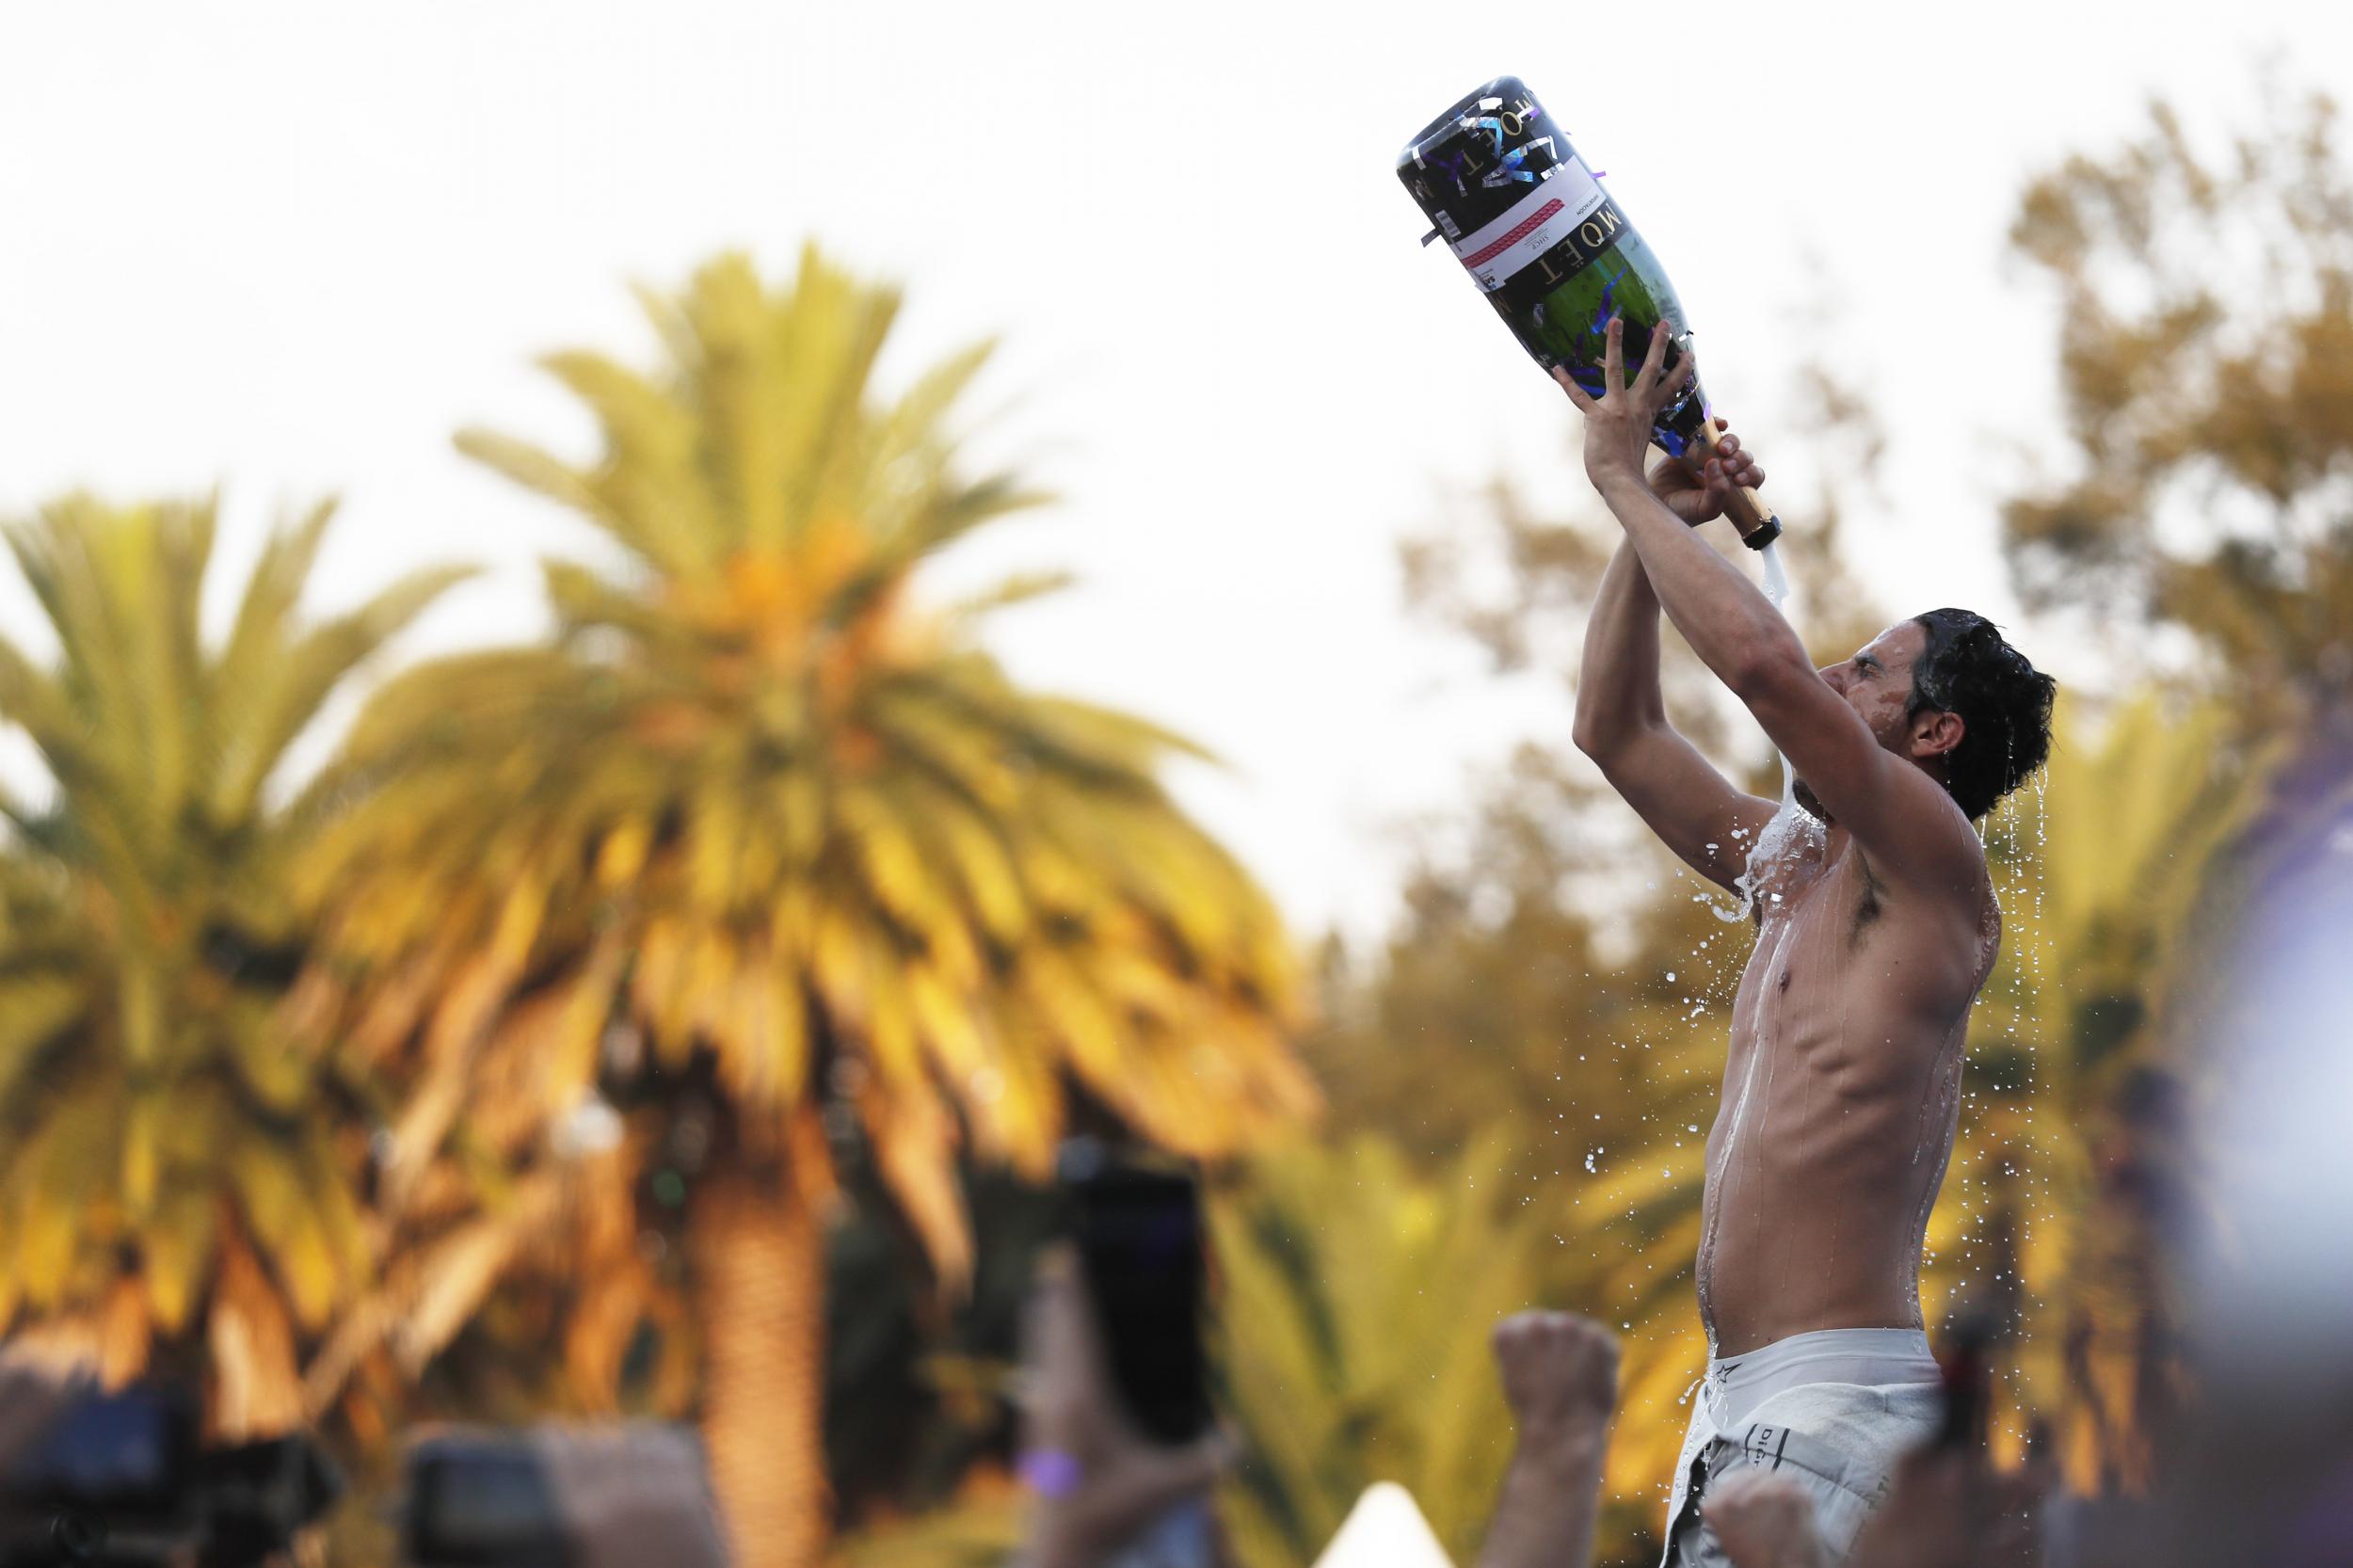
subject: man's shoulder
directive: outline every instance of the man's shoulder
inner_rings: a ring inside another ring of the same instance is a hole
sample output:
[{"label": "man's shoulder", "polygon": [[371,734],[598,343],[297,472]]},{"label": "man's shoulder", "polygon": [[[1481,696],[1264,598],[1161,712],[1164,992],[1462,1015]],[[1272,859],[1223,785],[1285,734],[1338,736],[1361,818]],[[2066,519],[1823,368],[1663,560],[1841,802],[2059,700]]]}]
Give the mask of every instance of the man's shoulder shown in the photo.
[{"label": "man's shoulder", "polygon": [[1930,870],[1905,877],[1894,874],[1887,853],[1875,853],[1857,840],[1849,845],[1869,887],[1882,894],[1896,893],[1928,905],[1976,916],[1996,905],[1988,849],[1976,828],[1954,805],[1950,824],[1938,823],[1937,835],[1945,841],[1936,846],[1942,853],[1923,857],[1905,856],[1916,866],[1924,859]]},{"label": "man's shoulder", "polygon": [[1990,880],[1984,834],[1940,781],[1917,766],[1890,760],[1885,780],[1890,798],[1870,823],[1854,824],[1853,839],[1881,879],[1939,904],[1964,904],[1975,910],[1989,893]]}]

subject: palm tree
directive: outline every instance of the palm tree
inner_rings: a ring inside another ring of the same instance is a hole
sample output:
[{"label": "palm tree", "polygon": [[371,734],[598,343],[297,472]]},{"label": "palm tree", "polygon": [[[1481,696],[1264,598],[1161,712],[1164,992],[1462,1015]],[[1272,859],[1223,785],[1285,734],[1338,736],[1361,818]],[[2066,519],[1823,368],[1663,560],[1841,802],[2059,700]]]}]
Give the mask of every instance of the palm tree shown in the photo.
[{"label": "palm tree", "polygon": [[[944,423],[988,352],[963,351],[887,401],[870,384],[898,296],[859,284],[809,250],[791,286],[772,293],[741,257],[713,262],[678,297],[642,296],[666,353],[651,375],[583,352],[545,361],[597,416],[604,450],[583,466],[503,436],[467,432],[463,450],[584,516],[628,562],[617,574],[551,561],[544,576],[562,632],[554,647],[477,654],[422,668],[385,691],[360,722],[336,776],[382,786],[309,866],[339,959],[317,973],[323,1007],[415,1074],[388,1186],[397,1207],[474,1140],[544,1176],[550,1129],[611,1091],[627,1125],[616,1160],[651,1214],[679,1213],[681,1247],[645,1266],[637,1221],[608,1203],[572,1208],[610,1240],[619,1283],[577,1277],[576,1365],[610,1374],[662,1279],[690,1292],[703,1364],[701,1411],[716,1485],[745,1562],[805,1565],[825,1539],[819,1432],[824,1275],[820,1226],[845,1151],[870,1162],[947,1283],[968,1268],[968,1240],[953,1168],[958,1147],[1041,1175],[1076,1095],[1166,1146],[1199,1155],[1229,1149],[1303,1111],[1313,1096],[1285,1041],[1295,1005],[1291,951],[1276,915],[1242,870],[1171,804],[1156,770],[1193,747],[1134,717],[1016,688],[973,640],[976,616],[1048,585],[1030,582],[939,614],[911,601],[916,568],[969,530],[1037,500],[1004,477],[965,478]],[[468,1255],[477,1287],[511,1259],[489,1244]],[[510,1218],[502,1232],[519,1244],[550,1222]]]},{"label": "palm tree", "polygon": [[271,804],[289,749],[357,667],[463,573],[445,569],[410,575],[349,613],[312,622],[297,607],[333,509],[324,504],[270,538],[248,580],[226,641],[207,646],[199,612],[215,535],[215,502],[112,507],[78,494],[6,526],[7,540],[55,635],[58,653],[50,666],[0,639],[0,713],[30,737],[55,786],[49,800],[0,802],[14,831],[0,857],[0,1322],[20,1349],[93,1366],[113,1384],[151,1371],[202,1381],[209,1429],[230,1440],[282,1431],[301,1418],[296,1352],[361,1284],[368,1248],[361,1220],[372,1090],[331,1055],[299,1048],[279,1017],[305,937],[282,896],[282,873],[328,804],[312,793]]},{"label": "palm tree", "polygon": [[1368,1484],[1388,1479],[1409,1489],[1456,1561],[1474,1555],[1512,1448],[1511,1424],[1489,1352],[1489,1331],[1503,1315],[1539,1303],[1540,1218],[1509,1195],[1502,1139],[1487,1138],[1438,1174],[1419,1177],[1387,1141],[1367,1136],[1330,1149],[1293,1144],[1252,1160],[1218,1195],[1210,1213],[1220,1283],[1217,1346],[1223,1401],[1239,1426],[1248,1458],[1226,1489],[1220,1512],[1250,1568],[1302,1568],[1319,1555]]}]

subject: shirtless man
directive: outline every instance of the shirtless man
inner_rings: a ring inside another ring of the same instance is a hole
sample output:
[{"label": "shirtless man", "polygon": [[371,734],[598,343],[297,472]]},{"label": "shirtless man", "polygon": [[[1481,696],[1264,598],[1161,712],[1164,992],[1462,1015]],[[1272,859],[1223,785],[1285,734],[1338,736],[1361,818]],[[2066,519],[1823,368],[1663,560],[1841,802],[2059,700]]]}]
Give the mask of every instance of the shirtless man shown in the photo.
[{"label": "shirtless man", "polygon": [[[1622,321],[1608,332],[1608,394],[1596,400],[1557,374],[1583,415],[1587,474],[1625,531],[1589,622],[1576,722],[1576,742],[1665,843],[1699,872],[1728,889],[1752,872],[1759,933],[1735,1002],[1721,1107],[1709,1136],[1695,1283],[1713,1353],[1670,1496],[1667,1564],[1725,1563],[1699,1500],[1709,1480],[1743,1465],[1775,1468],[1807,1484],[1832,1560],[1841,1560],[1900,1454],[1932,1433],[1939,1413],[1935,1368],[1923,1330],[1917,1274],[1926,1224],[1955,1138],[1965,1020],[1998,949],[2000,919],[1974,821],[2045,759],[2053,685],[1978,616],[1946,609],[1892,626],[1849,659],[1820,671],[1764,595],[1692,530],[1763,474],[1730,435],[1701,473],[1675,461],[1644,477],[1649,430],[1691,370],[1662,376],[1662,332],[1629,387],[1623,373]],[[1661,608],[1694,651],[1751,711],[1794,768],[1802,812],[1776,822],[1776,803],[1740,793],[1666,722],[1658,675]]]}]

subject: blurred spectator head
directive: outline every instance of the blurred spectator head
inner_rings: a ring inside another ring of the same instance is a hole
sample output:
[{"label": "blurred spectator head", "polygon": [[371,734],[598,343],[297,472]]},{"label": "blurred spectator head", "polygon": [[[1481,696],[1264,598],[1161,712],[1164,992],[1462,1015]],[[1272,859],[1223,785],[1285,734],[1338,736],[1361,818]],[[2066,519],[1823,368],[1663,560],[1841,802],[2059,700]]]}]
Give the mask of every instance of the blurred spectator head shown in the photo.
[{"label": "blurred spectator head", "polygon": [[2285,809],[2301,825],[2267,845],[2237,926],[2203,1044],[2216,1090],[2201,1140],[2211,1146],[2211,1208],[2181,1250],[2192,1352],[2204,1397],[2179,1439],[2174,1478],[2166,1499],[2182,1561],[2262,1561],[2282,1567],[2353,1562],[2353,1050],[2347,1033],[2353,1004],[2353,803],[2340,796],[2334,809]]}]

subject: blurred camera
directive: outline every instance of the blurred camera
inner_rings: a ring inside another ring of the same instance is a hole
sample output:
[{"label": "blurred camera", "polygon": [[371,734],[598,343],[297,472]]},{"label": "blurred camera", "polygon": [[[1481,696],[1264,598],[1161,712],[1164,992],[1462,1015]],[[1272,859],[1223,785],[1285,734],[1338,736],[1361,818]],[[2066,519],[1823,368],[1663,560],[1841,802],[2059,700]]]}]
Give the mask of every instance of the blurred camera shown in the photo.
[{"label": "blurred camera", "polygon": [[1208,1365],[1202,1328],[1206,1286],[1206,1240],[1196,1180],[1183,1164],[1139,1151],[1112,1148],[1091,1138],[1066,1140],[1058,1153],[1057,1176],[1065,1196],[1066,1225],[1080,1256],[1086,1292],[1104,1338],[1112,1383],[1121,1404],[1143,1434],[1165,1444],[1183,1444],[1206,1432],[1214,1419],[1208,1396]]},{"label": "blurred camera", "polygon": [[654,1422],[597,1428],[542,1427],[520,1432],[449,1431],[422,1437],[408,1449],[399,1515],[403,1562],[413,1568],[621,1568],[658,1562],[668,1568],[724,1568],[727,1559],[697,1440],[686,1430]]},{"label": "blurred camera", "polygon": [[136,1385],[112,1393],[88,1392],[69,1400],[38,1439],[0,1466],[0,1568],[46,1568],[53,1564],[89,1564],[104,1568],[193,1562],[204,1568],[248,1568],[289,1548],[296,1532],[319,1516],[343,1490],[341,1475],[314,1443],[301,1435],[212,1450],[200,1446],[196,1412],[185,1400],[164,1388]]}]

